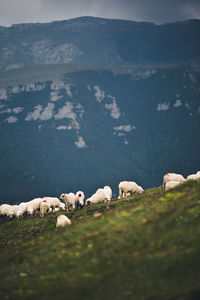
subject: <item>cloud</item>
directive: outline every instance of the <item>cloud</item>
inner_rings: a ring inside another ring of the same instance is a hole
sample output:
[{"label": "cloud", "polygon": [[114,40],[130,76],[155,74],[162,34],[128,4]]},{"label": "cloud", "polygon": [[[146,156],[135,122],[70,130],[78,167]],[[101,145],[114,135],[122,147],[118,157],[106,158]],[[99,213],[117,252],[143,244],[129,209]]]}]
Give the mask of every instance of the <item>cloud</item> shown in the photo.
[{"label": "cloud", "polygon": [[28,22],[48,22],[58,20],[63,20],[83,16],[91,16],[109,18],[116,18],[133,20],[138,21],[148,21],[158,23],[162,23],[193,18],[200,18],[200,0],[141,0],[71,0],[15,0],[17,1],[9,0],[1,0],[0,5],[0,13],[1,25],[8,26],[12,24]]},{"label": "cloud", "polygon": [[96,16],[108,18],[114,18],[127,19],[139,21],[148,21],[157,23],[161,23],[192,18],[200,18],[200,1],[196,0],[151,0],[100,0],[96,1],[92,0],[42,0],[41,2],[43,7],[46,7],[49,12],[53,10],[57,12],[69,15],[73,17],[80,16]]}]

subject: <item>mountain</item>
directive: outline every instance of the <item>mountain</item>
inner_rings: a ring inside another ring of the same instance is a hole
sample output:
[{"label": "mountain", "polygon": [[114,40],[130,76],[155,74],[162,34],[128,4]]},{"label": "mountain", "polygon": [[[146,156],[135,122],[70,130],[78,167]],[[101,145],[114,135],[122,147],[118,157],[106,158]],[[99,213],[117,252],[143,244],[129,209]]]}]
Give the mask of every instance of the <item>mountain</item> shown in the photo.
[{"label": "mountain", "polygon": [[109,64],[113,65],[146,64],[175,63],[194,58],[199,57],[200,42],[199,38],[200,34],[200,20],[191,20],[161,25],[156,25],[152,23],[127,21],[123,20],[113,20],[89,17],[81,17],[75,19],[44,24],[19,24],[8,27],[1,27],[0,30],[1,41],[0,46],[0,70],[7,70],[26,66],[42,64],[61,64],[65,63],[86,64]]},{"label": "mountain", "polygon": [[[7,56],[1,56],[0,91],[0,128],[1,132],[0,149],[0,177],[1,203],[16,203],[42,196],[58,196],[64,192],[83,190],[87,197],[106,184],[111,186],[116,197],[118,192],[118,183],[123,180],[134,180],[145,188],[162,185],[162,176],[167,172],[177,172],[186,176],[200,169],[199,151],[200,147],[200,60],[196,57],[199,52],[199,41],[196,37],[200,22],[196,20],[163,25],[117,20],[110,20],[84,17],[67,21],[44,24],[21,24],[0,30],[2,50],[7,47]],[[124,59],[117,61],[115,53]],[[50,41],[42,45],[39,41],[46,40]],[[138,50],[145,44],[144,52]],[[181,46],[183,35],[186,41]],[[71,44],[71,49],[63,46]],[[113,38],[106,40],[106,35]],[[56,50],[63,48],[68,51]],[[35,43],[40,46],[34,48]],[[175,37],[177,42],[172,42]],[[140,57],[135,53],[141,53]],[[12,69],[11,65],[17,67]],[[99,52],[94,51],[98,48]]]}]

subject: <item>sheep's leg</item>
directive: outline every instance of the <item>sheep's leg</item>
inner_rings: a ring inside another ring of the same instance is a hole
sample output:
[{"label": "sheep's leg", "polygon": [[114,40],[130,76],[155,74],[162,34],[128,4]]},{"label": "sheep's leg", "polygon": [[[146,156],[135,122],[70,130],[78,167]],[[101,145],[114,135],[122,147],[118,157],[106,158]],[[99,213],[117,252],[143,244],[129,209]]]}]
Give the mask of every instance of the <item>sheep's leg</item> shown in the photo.
[{"label": "sheep's leg", "polygon": [[123,192],[122,188],[119,188],[119,195],[121,199],[123,196]]}]

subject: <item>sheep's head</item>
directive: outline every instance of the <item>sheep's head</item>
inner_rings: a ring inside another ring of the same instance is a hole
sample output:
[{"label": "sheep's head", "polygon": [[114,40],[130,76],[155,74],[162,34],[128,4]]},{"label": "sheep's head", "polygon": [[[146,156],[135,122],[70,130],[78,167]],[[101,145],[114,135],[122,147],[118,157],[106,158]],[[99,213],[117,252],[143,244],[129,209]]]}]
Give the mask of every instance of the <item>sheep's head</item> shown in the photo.
[{"label": "sheep's head", "polygon": [[60,195],[60,199],[64,200],[65,198],[65,194],[64,193]]},{"label": "sheep's head", "polygon": [[138,188],[138,193],[141,194],[145,191],[143,189],[140,185]]}]

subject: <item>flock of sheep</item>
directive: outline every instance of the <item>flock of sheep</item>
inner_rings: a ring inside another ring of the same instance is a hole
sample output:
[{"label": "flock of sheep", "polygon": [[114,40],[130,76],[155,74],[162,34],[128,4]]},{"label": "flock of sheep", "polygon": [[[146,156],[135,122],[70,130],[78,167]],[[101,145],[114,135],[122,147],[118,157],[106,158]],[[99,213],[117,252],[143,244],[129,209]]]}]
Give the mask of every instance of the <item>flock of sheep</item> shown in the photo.
[{"label": "flock of sheep", "polygon": [[[109,203],[112,198],[112,190],[108,185],[103,188],[99,188],[91,197],[84,201],[85,197],[83,192],[79,190],[76,194],[72,193],[64,193],[60,195],[60,199],[64,201],[64,203],[55,197],[50,197],[36,198],[28,202],[23,202],[18,205],[1,204],[0,209],[0,216],[6,216],[10,218],[17,217],[15,218],[20,218],[26,215],[30,215],[31,216],[39,214],[42,217],[49,213],[54,212],[61,210],[73,210],[79,207],[81,208],[85,205],[89,205],[101,202]],[[163,176],[163,186],[166,191],[188,180],[195,180],[200,179],[200,170],[195,174],[189,175],[186,180],[181,174],[169,173]],[[119,183],[119,198],[125,198],[130,195],[135,193],[140,194],[144,192],[143,188],[134,182],[130,181],[124,181]],[[56,227],[59,227],[71,224],[71,222],[65,215],[61,215],[57,217],[57,222]]]}]

